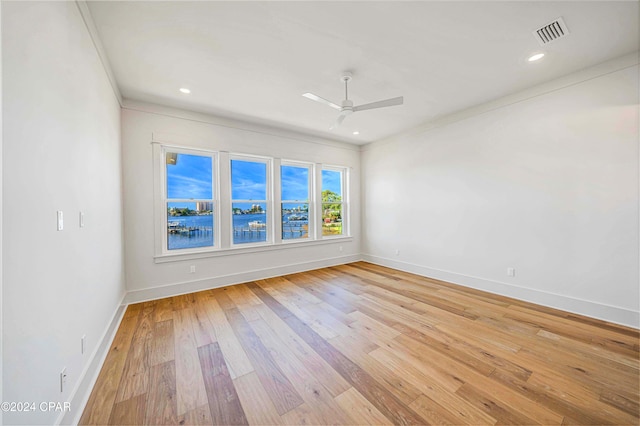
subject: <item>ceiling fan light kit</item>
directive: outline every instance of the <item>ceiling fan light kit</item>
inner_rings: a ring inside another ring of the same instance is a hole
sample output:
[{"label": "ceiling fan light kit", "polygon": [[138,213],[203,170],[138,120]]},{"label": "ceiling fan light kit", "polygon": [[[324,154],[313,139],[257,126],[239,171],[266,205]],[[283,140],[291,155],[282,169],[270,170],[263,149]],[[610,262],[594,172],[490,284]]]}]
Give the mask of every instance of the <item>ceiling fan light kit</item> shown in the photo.
[{"label": "ceiling fan light kit", "polygon": [[403,96],[374,102],[357,106],[354,106],[352,101],[348,97],[348,84],[352,79],[353,75],[349,72],[345,72],[340,76],[340,81],[344,83],[345,89],[345,98],[340,105],[309,92],[303,94],[302,96],[314,101],[324,104],[332,108],[339,110],[339,114],[334,124],[330,127],[330,131],[336,129],[344,120],[346,116],[359,111],[401,105],[403,104]]}]

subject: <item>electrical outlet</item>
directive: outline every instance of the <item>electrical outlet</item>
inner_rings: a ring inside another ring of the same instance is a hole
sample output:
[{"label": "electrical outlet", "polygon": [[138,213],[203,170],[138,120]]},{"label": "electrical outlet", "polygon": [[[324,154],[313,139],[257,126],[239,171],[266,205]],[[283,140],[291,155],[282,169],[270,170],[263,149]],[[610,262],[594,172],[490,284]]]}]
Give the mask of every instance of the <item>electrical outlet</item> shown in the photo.
[{"label": "electrical outlet", "polygon": [[400,250],[398,249],[395,250],[395,254],[397,257],[400,253]]},{"label": "electrical outlet", "polygon": [[83,228],[85,225],[85,213],[81,211],[79,213],[79,224],[80,228]]},{"label": "electrical outlet", "polygon": [[81,338],[81,354],[84,354],[86,349],[86,335],[83,335]]},{"label": "electrical outlet", "polygon": [[341,253],[343,250],[343,246],[339,246],[339,248],[338,248]]},{"label": "electrical outlet", "polygon": [[190,273],[195,273],[196,271],[196,267],[195,265],[191,265],[190,268]]},{"label": "electrical outlet", "polygon": [[67,377],[66,367],[61,371],[60,376],[60,392],[63,393],[66,387]]},{"label": "electrical outlet", "polygon": [[507,267],[507,276],[514,277],[515,275],[515,269],[513,267],[509,267],[508,269]]}]

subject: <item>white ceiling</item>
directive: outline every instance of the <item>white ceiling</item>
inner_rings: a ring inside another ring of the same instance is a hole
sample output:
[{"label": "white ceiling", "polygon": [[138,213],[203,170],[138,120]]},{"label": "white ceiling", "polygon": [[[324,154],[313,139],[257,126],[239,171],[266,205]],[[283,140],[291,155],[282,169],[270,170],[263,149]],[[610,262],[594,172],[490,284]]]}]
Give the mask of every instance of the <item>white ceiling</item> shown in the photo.
[{"label": "white ceiling", "polygon": [[[639,50],[638,1],[512,2],[475,1],[467,2],[367,2],[260,2],[224,1],[194,2],[166,1],[130,2],[109,1],[88,3],[123,98],[148,102],[288,128],[323,137],[361,144],[388,136],[428,121]],[[338,112],[300,96],[309,91],[339,104],[345,92],[339,78],[344,69],[354,73],[348,92],[356,105],[402,95],[405,105],[362,112],[349,116],[338,130],[328,130]],[[542,48],[534,38],[532,31],[562,16],[571,34]],[[545,58],[536,63],[527,63],[528,55],[538,51],[546,52]],[[179,93],[181,86],[192,89],[190,96]]]}]

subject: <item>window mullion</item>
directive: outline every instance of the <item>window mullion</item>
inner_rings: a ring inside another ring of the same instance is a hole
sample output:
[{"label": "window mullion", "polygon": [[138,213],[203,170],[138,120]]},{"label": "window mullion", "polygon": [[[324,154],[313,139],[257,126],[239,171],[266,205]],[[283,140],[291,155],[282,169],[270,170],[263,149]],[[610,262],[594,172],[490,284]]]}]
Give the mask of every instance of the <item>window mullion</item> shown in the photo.
[{"label": "window mullion", "polygon": [[322,172],[323,168],[322,164],[316,164],[315,171],[315,188],[314,195],[315,193],[314,213],[313,217],[314,221],[314,239],[322,239],[322,229],[323,229],[321,221],[323,216],[322,193]]},{"label": "window mullion", "polygon": [[154,243],[156,255],[162,253],[167,246],[167,234],[166,205],[166,174],[164,168],[158,165],[163,164],[164,155],[164,148],[158,144],[152,144],[153,156],[154,164],[159,166],[154,167],[154,197],[155,201],[154,218],[154,223],[156,231],[156,237]]},{"label": "window mullion", "polygon": [[218,173],[220,183],[218,187],[219,189],[219,213],[220,217],[219,221],[220,227],[220,248],[225,249],[231,247],[231,240],[233,231],[233,227],[231,209],[231,175],[229,153],[227,152],[220,152],[219,155],[219,175]]},{"label": "window mullion", "polygon": [[273,213],[271,220],[273,231],[273,243],[278,244],[282,243],[282,202],[281,197],[282,193],[281,186],[281,159],[277,158],[273,158],[273,170],[271,183],[272,195],[272,203],[271,210]]}]

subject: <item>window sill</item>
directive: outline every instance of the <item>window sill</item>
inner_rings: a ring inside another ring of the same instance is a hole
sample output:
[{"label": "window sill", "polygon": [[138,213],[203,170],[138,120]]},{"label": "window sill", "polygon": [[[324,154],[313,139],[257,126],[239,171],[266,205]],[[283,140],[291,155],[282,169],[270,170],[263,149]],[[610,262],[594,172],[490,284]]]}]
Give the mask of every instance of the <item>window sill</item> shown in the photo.
[{"label": "window sill", "polygon": [[320,240],[300,241],[286,241],[280,244],[276,244],[245,247],[235,247],[224,249],[216,249],[208,251],[187,253],[174,253],[158,255],[154,256],[154,263],[158,264],[163,263],[175,262],[216,257],[237,255],[244,254],[282,250],[299,248],[304,247],[349,242],[353,241],[353,237],[349,236],[331,236]]}]

